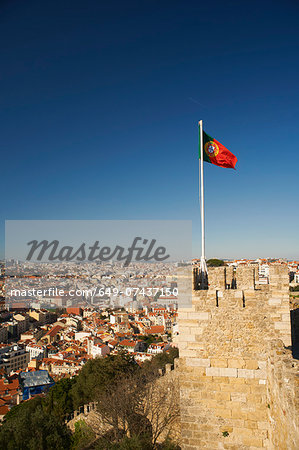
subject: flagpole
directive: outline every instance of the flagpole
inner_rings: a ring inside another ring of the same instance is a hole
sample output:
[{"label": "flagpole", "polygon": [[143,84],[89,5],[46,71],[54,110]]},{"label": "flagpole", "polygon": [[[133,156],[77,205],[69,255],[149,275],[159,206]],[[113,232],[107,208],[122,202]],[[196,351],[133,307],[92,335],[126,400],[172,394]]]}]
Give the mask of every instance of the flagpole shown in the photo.
[{"label": "flagpole", "polygon": [[199,121],[200,133],[200,168],[199,166],[200,172],[200,196],[201,218],[201,247],[202,253],[200,258],[205,259],[205,236],[204,205],[204,182],[203,161],[203,125],[202,121],[203,120]]},{"label": "flagpole", "polygon": [[199,132],[200,146],[200,150],[199,173],[199,195],[200,199],[201,221],[201,260],[200,264],[201,274],[201,287],[206,287],[207,273],[207,269],[205,255],[205,225],[204,202],[204,162],[203,131],[203,122],[201,119],[199,122],[199,126],[200,134]]}]

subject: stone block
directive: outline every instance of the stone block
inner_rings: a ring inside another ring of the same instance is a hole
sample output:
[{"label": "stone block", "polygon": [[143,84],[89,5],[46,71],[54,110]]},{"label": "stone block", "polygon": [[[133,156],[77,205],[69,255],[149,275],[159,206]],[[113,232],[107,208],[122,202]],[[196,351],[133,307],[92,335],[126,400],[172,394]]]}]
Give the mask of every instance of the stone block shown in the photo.
[{"label": "stone block", "polygon": [[258,361],[256,360],[245,360],[245,368],[248,369],[254,370],[258,369]]},{"label": "stone block", "polygon": [[255,394],[251,393],[252,394],[247,394],[247,398],[249,403],[258,404],[259,404],[259,407],[262,401],[262,396],[260,395]]},{"label": "stone block", "polygon": [[262,448],[263,446],[263,440],[259,438],[253,436],[251,437],[245,437],[242,439],[242,443],[247,446],[251,448],[253,447]]},{"label": "stone block", "polygon": [[217,376],[215,377],[219,376],[220,372],[220,369],[216,367],[209,367],[211,368],[206,368],[206,375],[209,376],[213,376],[211,377]]},{"label": "stone block", "polygon": [[254,436],[254,429],[252,428],[246,427],[246,423],[251,422],[253,421],[250,421],[246,420],[245,423],[245,427],[243,428],[239,428],[235,427],[234,429],[234,433],[236,433],[236,435],[243,437],[249,437]]},{"label": "stone block", "polygon": [[228,359],[228,367],[235,368],[243,368],[245,367],[245,363],[244,359]]},{"label": "stone block", "polygon": [[210,367],[210,359],[192,358],[186,358],[186,363],[188,366],[195,367]]},{"label": "stone block", "polygon": [[292,345],[291,336],[288,334],[284,336],[282,334],[280,337],[282,340],[285,346],[288,347]]},{"label": "stone block", "polygon": [[281,305],[281,299],[279,298],[271,298],[268,300],[268,304],[271,306],[276,306]]},{"label": "stone block", "polygon": [[182,349],[180,346],[180,357],[194,357],[198,356],[196,354],[196,350],[192,350]]},{"label": "stone block", "polygon": [[230,383],[225,384],[227,383],[220,383],[219,386],[220,386],[220,390],[226,392],[231,392],[235,389],[234,388]]},{"label": "stone block", "polygon": [[184,328],[186,327],[190,327],[191,332],[195,331],[192,328],[196,327],[197,329],[198,325],[198,320],[194,320],[189,318],[190,319],[186,319],[183,321],[184,327]]},{"label": "stone block", "polygon": [[211,399],[202,399],[201,402],[201,404],[207,407],[208,408],[209,408],[213,409],[218,407],[219,405],[220,407],[219,402],[215,401],[217,400]]},{"label": "stone block", "polygon": [[214,398],[218,401],[225,401],[230,400],[230,394],[229,392],[225,392],[219,391],[214,393]]},{"label": "stone block", "polygon": [[266,370],[267,365],[266,361],[258,361],[258,368],[264,370]]},{"label": "stone block", "polygon": [[263,370],[259,369],[255,371],[255,375],[254,373],[255,378],[260,379],[266,379],[267,377],[267,375],[266,370]]},{"label": "stone block", "polygon": [[229,423],[234,427],[244,427],[245,422],[244,420],[236,419],[230,419]]},{"label": "stone block", "polygon": [[180,326],[180,337],[186,335],[190,334],[190,327],[186,326],[185,325],[184,321]]},{"label": "stone block", "polygon": [[219,358],[211,358],[211,366],[214,367],[227,367],[227,359]]},{"label": "stone block", "polygon": [[248,418],[248,414],[240,409],[241,408],[231,409],[231,417],[236,419],[247,420]]},{"label": "stone block", "polygon": [[231,410],[235,409],[239,409],[244,406],[241,402],[237,401],[233,401],[229,400],[231,401],[227,401],[225,405],[228,408],[226,409],[231,409]]},{"label": "stone block", "polygon": [[258,429],[264,430],[268,430],[269,428],[270,423],[268,421],[264,421],[262,422],[258,421],[257,423]]},{"label": "stone block", "polygon": [[245,420],[244,426],[245,428],[252,429],[257,429],[258,427],[257,423],[256,421],[248,420],[246,422]]},{"label": "stone block", "polygon": [[230,394],[231,401],[235,402],[239,402],[243,403],[243,402],[245,403],[247,399],[247,397],[246,393],[239,392],[235,392]]},{"label": "stone block", "polygon": [[208,391],[221,391],[221,384],[217,383],[210,382],[206,382],[205,384],[204,382],[203,388],[207,390]]},{"label": "stone block", "polygon": [[286,313],[282,314],[282,318],[281,316],[283,322],[290,322],[290,313]]},{"label": "stone block", "polygon": [[188,343],[192,342],[196,342],[196,338],[194,334],[186,333],[182,333],[180,330],[179,341],[179,348],[181,342],[188,342]]},{"label": "stone block", "polygon": [[243,378],[230,378],[229,381],[230,384],[233,385],[233,388],[238,388],[238,387],[241,383],[242,385],[245,384],[245,379]]},{"label": "stone block", "polygon": [[[260,380],[254,378],[248,377],[250,378],[244,378],[245,382],[245,384],[247,384],[251,386],[253,385],[257,385],[259,384],[258,381]],[[254,370],[253,373],[255,372]]]},{"label": "stone block", "polygon": [[266,421],[267,419],[267,414],[266,407],[263,409],[256,409],[255,411],[251,411],[248,415],[248,419],[253,420],[260,421]]},{"label": "stone block", "polygon": [[238,371],[238,377],[243,378],[249,379],[252,378],[252,379],[255,378],[254,370],[246,369],[237,369]]},{"label": "stone block", "polygon": [[188,313],[184,311],[179,310],[178,313],[178,320],[180,321],[184,319],[187,319],[188,317]]},{"label": "stone block", "polygon": [[274,324],[274,328],[278,330],[290,330],[291,324],[290,326],[290,321],[286,322],[275,322]]},{"label": "stone block", "polygon": [[[193,306],[189,308],[187,307],[179,308],[178,311],[179,315],[182,311],[184,313],[195,312],[195,310],[194,306]],[[193,291],[192,294],[193,295],[195,291]]]},{"label": "stone block", "polygon": [[225,377],[237,377],[237,370],[239,369],[233,368],[220,368],[220,370],[219,375]]},{"label": "stone block", "polygon": [[[250,392],[256,394],[256,395],[260,394],[264,394],[265,392],[266,386],[263,384],[259,385],[258,383],[258,385],[254,385],[250,386]],[[259,380],[258,381],[259,383]]]},{"label": "stone block", "polygon": [[223,408],[217,408],[219,407],[215,408],[215,415],[224,419],[230,418],[232,417],[232,413],[231,410]]},{"label": "stone block", "polygon": [[189,318],[192,319],[198,320],[202,321],[201,320],[205,321],[209,320],[211,316],[210,313],[206,312],[196,312],[192,313],[189,313]]}]

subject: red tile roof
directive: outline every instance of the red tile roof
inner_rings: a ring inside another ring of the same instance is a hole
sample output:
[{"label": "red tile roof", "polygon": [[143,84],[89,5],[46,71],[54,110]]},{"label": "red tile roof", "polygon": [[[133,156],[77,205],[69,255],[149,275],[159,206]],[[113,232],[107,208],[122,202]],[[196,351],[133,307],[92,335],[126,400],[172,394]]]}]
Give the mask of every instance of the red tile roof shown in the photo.
[{"label": "red tile roof", "polygon": [[57,325],[55,326],[48,331],[45,335],[46,336],[50,336],[52,337],[56,335],[63,327],[59,325]]},{"label": "red tile roof", "polygon": [[145,331],[147,335],[148,334],[157,334],[164,333],[164,326],[157,325],[153,325],[155,326],[152,326]]},{"label": "red tile roof", "polygon": [[4,406],[0,406],[0,416],[4,416],[9,410],[9,407],[6,405],[2,405]]},{"label": "red tile roof", "polygon": [[129,339],[125,339],[119,343],[120,346],[133,347],[135,347],[136,343],[135,341],[127,340]]},{"label": "red tile roof", "polygon": [[4,382],[7,381],[3,378],[1,378],[0,381],[0,396],[6,395],[5,394],[7,390],[9,394],[13,391],[17,391],[19,387],[19,382],[18,378],[11,379],[10,377],[8,380],[8,382]]}]

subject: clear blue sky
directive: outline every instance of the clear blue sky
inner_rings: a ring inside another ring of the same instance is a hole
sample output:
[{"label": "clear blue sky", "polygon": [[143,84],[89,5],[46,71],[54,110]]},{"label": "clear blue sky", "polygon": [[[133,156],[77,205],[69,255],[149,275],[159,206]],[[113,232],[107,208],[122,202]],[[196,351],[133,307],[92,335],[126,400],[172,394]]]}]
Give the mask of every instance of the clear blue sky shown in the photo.
[{"label": "clear blue sky", "polygon": [[2,185],[0,231],[3,250],[5,219],[189,219],[193,221],[194,255],[198,255],[200,230],[198,194],[197,121],[203,118],[205,130],[231,150],[238,157],[237,172],[205,164],[207,256],[224,257],[278,256],[299,259],[298,167],[299,163],[299,90],[298,86],[299,62],[299,5],[297,1],[177,1],[25,0],[1,0],[0,5],[0,106],[1,181]]}]

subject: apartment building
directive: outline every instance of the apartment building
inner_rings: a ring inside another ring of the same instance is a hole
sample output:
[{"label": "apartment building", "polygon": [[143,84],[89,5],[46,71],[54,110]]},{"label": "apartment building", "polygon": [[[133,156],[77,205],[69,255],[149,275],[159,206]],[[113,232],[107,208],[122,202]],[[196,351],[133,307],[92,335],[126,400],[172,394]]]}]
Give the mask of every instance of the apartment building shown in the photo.
[{"label": "apartment building", "polygon": [[10,346],[4,347],[0,349],[0,369],[5,369],[8,373],[12,371],[17,371],[15,370],[26,368],[30,360],[30,356],[28,352],[20,347],[16,344]]}]

